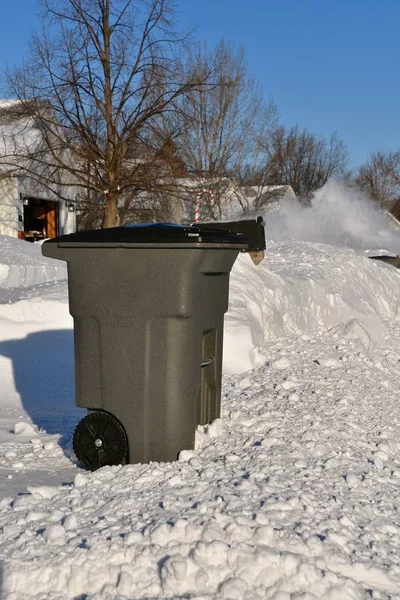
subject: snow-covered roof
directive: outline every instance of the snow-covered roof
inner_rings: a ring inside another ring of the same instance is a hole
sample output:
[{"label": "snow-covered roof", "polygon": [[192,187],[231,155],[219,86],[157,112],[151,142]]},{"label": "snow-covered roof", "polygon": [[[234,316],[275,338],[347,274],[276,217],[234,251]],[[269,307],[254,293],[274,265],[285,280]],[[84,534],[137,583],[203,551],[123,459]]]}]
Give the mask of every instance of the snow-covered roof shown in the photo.
[{"label": "snow-covered roof", "polygon": [[20,100],[16,99],[1,99],[0,97],[0,109],[3,108],[7,108],[11,106],[15,106],[19,104],[20,104]]},{"label": "snow-covered roof", "polygon": [[18,115],[17,111],[12,110],[13,107],[18,107],[20,101],[4,99],[0,101],[0,172],[11,172],[19,169],[40,146],[42,141],[42,136],[33,118],[25,115]]},{"label": "snow-covered roof", "polygon": [[251,186],[243,186],[243,191],[249,195],[270,198],[274,197],[278,199],[285,197],[285,198],[289,198],[298,199],[293,189],[290,185],[253,185]]}]

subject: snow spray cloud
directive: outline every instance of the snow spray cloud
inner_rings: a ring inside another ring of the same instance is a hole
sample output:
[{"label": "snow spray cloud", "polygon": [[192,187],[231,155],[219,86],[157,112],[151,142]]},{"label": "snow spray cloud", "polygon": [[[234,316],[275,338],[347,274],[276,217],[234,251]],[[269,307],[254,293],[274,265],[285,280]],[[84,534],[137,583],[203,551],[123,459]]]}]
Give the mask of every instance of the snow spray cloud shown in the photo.
[{"label": "snow spray cloud", "polygon": [[357,251],[375,250],[380,249],[395,253],[400,253],[400,233],[391,228],[389,224],[389,218],[382,213],[377,205],[366,197],[361,191],[349,187],[331,178],[327,184],[315,193],[310,206],[304,207],[292,200],[283,200],[278,214],[265,214],[267,239],[308,241],[324,243],[332,245],[350,247]]}]

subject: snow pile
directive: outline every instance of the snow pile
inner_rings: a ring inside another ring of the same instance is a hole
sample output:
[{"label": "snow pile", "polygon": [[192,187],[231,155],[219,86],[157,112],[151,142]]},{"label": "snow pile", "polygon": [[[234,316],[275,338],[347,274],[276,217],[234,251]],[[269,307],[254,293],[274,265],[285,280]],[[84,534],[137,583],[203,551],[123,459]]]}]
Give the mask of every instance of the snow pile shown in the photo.
[{"label": "snow pile", "polygon": [[40,244],[32,244],[12,237],[0,235],[0,288],[15,288],[31,286],[50,281],[61,279],[66,279],[67,273],[65,264],[42,256]]},{"label": "snow pile", "polygon": [[386,320],[397,316],[400,304],[400,272],[392,267],[359,255],[349,248],[336,248],[327,245],[302,242],[268,242],[264,261],[256,267],[246,255],[239,256],[232,271],[230,289],[230,304],[226,319],[224,351],[224,365],[226,373],[237,373],[262,365],[265,359],[265,349],[272,338],[302,331],[310,332],[322,327],[329,329],[344,324],[343,335],[356,336],[367,349],[371,342],[381,343],[387,330]]}]

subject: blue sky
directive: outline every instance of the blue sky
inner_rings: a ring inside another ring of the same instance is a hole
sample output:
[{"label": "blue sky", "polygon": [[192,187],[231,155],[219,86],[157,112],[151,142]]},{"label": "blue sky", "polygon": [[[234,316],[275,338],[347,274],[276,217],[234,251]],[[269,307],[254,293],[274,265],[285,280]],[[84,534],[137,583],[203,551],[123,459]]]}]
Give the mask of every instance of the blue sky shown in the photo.
[{"label": "blue sky", "polygon": [[[197,27],[196,36],[212,44],[223,37],[244,46],[249,69],[259,80],[266,94],[275,100],[283,123],[290,125],[297,123],[313,132],[327,136],[335,129],[348,146],[351,154],[351,162],[355,166],[368,158],[370,152],[376,149],[400,149],[400,83],[398,62],[400,54],[400,1],[394,0],[246,0],[178,0],[177,5],[181,26],[189,24]],[[38,25],[35,0],[4,2],[0,27],[0,70],[7,64],[18,63],[27,51],[29,33]]]}]

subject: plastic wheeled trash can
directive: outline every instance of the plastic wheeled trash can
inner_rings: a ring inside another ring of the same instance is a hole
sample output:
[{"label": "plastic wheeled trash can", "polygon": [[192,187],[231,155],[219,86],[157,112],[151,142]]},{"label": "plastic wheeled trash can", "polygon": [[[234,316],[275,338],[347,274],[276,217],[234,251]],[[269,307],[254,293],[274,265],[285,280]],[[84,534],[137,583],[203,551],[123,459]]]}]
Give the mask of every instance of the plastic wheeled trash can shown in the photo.
[{"label": "plastic wheeled trash can", "polygon": [[239,233],[205,226],[184,226],[165,224],[148,224],[80,232],[48,240],[42,246],[42,255],[67,261],[70,312],[74,319],[75,371],[76,405],[87,408],[89,413],[77,426],[74,436],[74,449],[78,458],[91,470],[110,464],[176,460],[180,450],[193,448],[196,427],[220,416],[221,379],[224,314],[228,307],[229,275],[239,251],[249,251],[248,239]]}]

